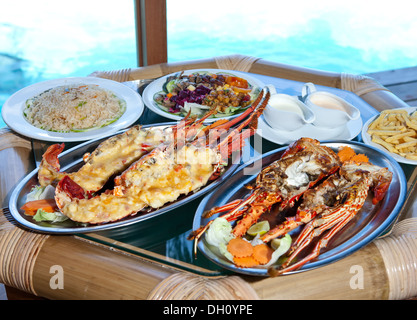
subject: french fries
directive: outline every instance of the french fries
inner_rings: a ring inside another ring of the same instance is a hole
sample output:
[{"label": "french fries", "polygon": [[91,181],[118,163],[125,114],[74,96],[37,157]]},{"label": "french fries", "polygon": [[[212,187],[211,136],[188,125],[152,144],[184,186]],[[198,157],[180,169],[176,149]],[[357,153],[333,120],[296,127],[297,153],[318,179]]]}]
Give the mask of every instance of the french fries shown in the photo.
[{"label": "french fries", "polygon": [[410,114],[405,110],[401,109],[391,109],[382,111],[378,117],[369,125],[367,132],[371,137],[371,141],[380,145],[387,149],[390,152],[411,160],[417,160],[417,111]]}]

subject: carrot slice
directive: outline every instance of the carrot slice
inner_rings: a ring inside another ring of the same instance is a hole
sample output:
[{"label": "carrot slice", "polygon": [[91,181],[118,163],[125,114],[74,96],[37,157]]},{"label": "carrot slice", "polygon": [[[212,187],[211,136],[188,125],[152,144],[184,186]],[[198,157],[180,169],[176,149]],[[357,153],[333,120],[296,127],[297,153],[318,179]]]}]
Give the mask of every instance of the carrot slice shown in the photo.
[{"label": "carrot slice", "polygon": [[270,248],[267,244],[258,244],[260,245],[256,245],[253,249],[253,256],[256,261],[260,264],[265,264],[269,262],[272,256],[273,250],[274,249]]},{"label": "carrot slice", "polygon": [[231,240],[230,240],[227,246],[227,250],[235,257],[241,258],[242,257],[248,257],[252,255],[253,251],[253,246],[248,242],[241,238],[235,238]]},{"label": "carrot slice", "polygon": [[248,268],[253,267],[259,265],[259,263],[255,260],[253,256],[250,256],[246,257],[234,257],[234,259],[233,260],[236,266],[242,268]]},{"label": "carrot slice", "polygon": [[30,201],[25,204],[20,209],[24,210],[26,215],[31,215],[31,216],[35,215],[38,209],[41,209],[47,212],[54,212],[58,209],[56,203],[54,199],[41,199],[43,200],[38,200]]}]

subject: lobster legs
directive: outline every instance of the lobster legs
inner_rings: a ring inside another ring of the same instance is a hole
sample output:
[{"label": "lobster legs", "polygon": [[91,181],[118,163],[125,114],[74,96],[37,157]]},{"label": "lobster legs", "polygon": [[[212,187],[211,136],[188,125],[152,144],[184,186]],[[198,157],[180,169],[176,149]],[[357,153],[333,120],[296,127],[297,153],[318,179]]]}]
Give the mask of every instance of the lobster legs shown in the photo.
[{"label": "lobster legs", "polygon": [[[318,257],[322,248],[325,248],[330,240],[347,224],[351,221],[363,206],[367,197],[370,186],[369,179],[366,177],[358,181],[349,187],[353,191],[348,195],[348,199],[341,204],[323,211],[321,215],[307,223],[294,242],[289,252],[288,258],[279,269],[271,268],[268,271],[270,275],[274,276],[296,270],[308,262]],[[291,263],[307,246],[311,244],[314,239],[322,235],[324,233],[326,234],[320,239],[314,247],[311,253],[304,258],[291,265]]]},{"label": "lobster legs", "polygon": [[[304,201],[301,205],[298,213],[294,219],[289,219],[288,224],[294,229],[299,225],[307,223],[294,242],[289,252],[289,256],[287,260],[279,269],[271,268],[269,271],[271,275],[277,275],[296,270],[308,262],[314,259],[320,254],[320,250],[326,247],[328,243],[341,229],[353,219],[363,206],[367,198],[369,191],[372,190],[373,194],[372,204],[376,204],[384,197],[392,178],[392,173],[386,169],[373,165],[364,163],[359,165],[350,163],[346,163],[340,169],[339,173],[330,177],[321,185],[317,189],[306,192]],[[321,236],[311,253],[304,258],[291,265],[303,250],[312,243],[314,239]],[[269,240],[275,236],[279,236],[279,232],[273,232],[264,238]],[[311,207],[310,213],[304,214],[303,210],[307,207]]]}]

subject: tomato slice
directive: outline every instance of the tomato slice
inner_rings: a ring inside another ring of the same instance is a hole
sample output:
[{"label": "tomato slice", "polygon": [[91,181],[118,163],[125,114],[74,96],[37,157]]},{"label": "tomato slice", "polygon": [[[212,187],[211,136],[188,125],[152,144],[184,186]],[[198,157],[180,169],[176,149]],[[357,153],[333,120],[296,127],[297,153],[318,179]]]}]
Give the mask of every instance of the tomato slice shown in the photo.
[{"label": "tomato slice", "polygon": [[231,86],[242,88],[246,88],[245,89],[249,88],[249,86],[248,81],[242,78],[234,76],[227,76],[226,79],[226,83],[230,85]]},{"label": "tomato slice", "polygon": [[249,88],[244,88],[233,86],[232,89],[234,92],[246,93],[248,94],[253,90]]}]

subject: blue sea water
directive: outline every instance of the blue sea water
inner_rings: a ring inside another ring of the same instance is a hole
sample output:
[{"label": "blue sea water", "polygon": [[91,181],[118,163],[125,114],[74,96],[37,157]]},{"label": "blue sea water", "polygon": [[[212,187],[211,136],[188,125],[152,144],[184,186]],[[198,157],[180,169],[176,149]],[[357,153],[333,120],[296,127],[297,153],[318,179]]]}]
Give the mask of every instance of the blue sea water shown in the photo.
[{"label": "blue sea water", "polygon": [[[384,2],[351,0],[347,4],[328,0],[314,1],[301,0],[289,2],[270,0],[251,1],[247,0],[212,0],[204,5],[203,9],[192,0],[167,0],[168,61],[172,62],[238,53],[294,65],[337,72],[366,73],[417,65],[417,20],[411,6],[411,1],[397,0],[394,6]],[[39,0],[16,0],[12,2],[0,1],[0,106],[15,92],[28,85],[44,80],[72,76],[85,76],[97,70],[113,70],[137,66],[135,37],[134,6],[133,0],[114,1],[110,0],[74,0],[70,2]],[[0,118],[0,127],[6,125]]]}]

